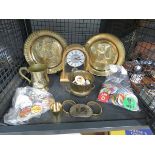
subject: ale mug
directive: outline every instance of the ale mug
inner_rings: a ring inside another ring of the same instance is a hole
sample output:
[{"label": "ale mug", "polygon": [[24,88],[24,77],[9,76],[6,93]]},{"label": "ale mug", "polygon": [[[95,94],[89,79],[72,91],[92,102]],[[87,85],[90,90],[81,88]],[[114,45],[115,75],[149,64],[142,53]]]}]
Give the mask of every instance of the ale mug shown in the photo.
[{"label": "ale mug", "polygon": [[[49,79],[47,73],[47,65],[43,64],[34,64],[29,67],[21,67],[19,70],[19,74],[30,83],[32,84],[34,88],[43,89],[49,90],[48,89]],[[25,71],[31,74],[31,79],[30,79],[23,74],[23,71]]]}]

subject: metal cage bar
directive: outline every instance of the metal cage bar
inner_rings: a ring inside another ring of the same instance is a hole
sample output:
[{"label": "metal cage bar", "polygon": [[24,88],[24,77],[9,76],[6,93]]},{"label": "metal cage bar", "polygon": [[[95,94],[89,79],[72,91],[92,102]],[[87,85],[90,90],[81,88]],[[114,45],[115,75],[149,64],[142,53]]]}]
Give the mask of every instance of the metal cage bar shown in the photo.
[{"label": "metal cage bar", "polygon": [[87,40],[88,39],[93,35],[99,33],[100,25],[101,20],[97,19],[60,19],[54,19],[50,20],[46,19],[47,20],[30,20],[31,28],[32,32],[38,30],[46,29],[49,30],[59,33],[67,40],[68,44],[77,43],[82,44],[84,45]]},{"label": "metal cage bar", "polygon": [[[10,88],[13,89],[11,90],[6,88],[11,82],[14,77],[15,77],[18,72],[19,67],[25,63],[25,60],[23,54],[23,45],[26,37],[26,33],[24,37],[25,30],[24,26],[21,26],[23,21],[21,20],[17,20],[9,19],[7,20],[0,20],[0,107],[1,107],[3,103],[3,108],[0,108],[0,110],[2,114],[7,107],[5,103],[4,105],[3,99],[4,100],[11,98],[10,91],[12,91],[15,87]],[[15,83],[14,86],[16,85]]]},{"label": "metal cage bar", "polygon": [[[152,117],[155,117],[155,20],[139,20],[141,21],[137,22],[136,36],[137,39],[135,41],[134,46],[131,50],[130,57],[131,63],[127,63],[127,67],[129,72],[130,77],[133,87],[140,96],[143,101],[144,101],[145,105],[154,116]],[[139,73],[138,74],[135,70],[135,66],[137,66],[137,65],[142,67],[142,71]]]}]

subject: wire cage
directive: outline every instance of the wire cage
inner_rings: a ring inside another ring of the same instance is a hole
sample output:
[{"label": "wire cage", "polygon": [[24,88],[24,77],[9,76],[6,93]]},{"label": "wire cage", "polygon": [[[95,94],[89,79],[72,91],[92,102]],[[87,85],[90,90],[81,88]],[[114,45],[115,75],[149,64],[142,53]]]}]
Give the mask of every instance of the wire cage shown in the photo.
[{"label": "wire cage", "polygon": [[[148,114],[154,117],[155,113],[155,20],[126,20],[122,22],[120,21],[122,20],[110,20],[107,25],[106,32],[114,34],[120,37],[121,37],[121,39],[124,44],[126,51],[126,62],[124,65],[128,71],[132,85],[135,91],[140,97],[144,102],[144,106],[148,109]],[[138,70],[139,67],[139,72]]]},{"label": "wire cage", "polygon": [[16,77],[18,72],[19,67],[24,64],[25,60],[23,54],[23,46],[26,36],[26,32],[23,25],[22,26],[22,21],[18,20],[13,20],[9,19],[11,20],[0,20],[0,116],[2,116],[6,109],[9,105],[10,98],[11,98],[13,93],[20,83],[20,81],[18,81],[14,80],[14,77]]},{"label": "wire cage", "polygon": [[[8,107],[13,94],[16,88],[21,85],[23,81],[18,77],[18,73],[19,67],[25,65],[25,60],[23,54],[23,46],[26,39],[28,35],[34,31],[39,30],[47,29],[58,33],[66,39],[68,44],[77,43],[84,45],[85,43],[90,37],[99,33],[110,33],[115,35],[119,37],[123,43],[125,47],[126,51],[126,62],[124,65],[127,70],[128,70],[131,81],[133,88],[145,107],[147,113],[150,117],[151,126],[155,125],[155,20],[111,20],[89,19],[48,19],[44,20],[42,19],[38,20],[32,19],[30,20],[0,20],[0,85],[0,116],[1,118]],[[141,67],[140,71],[135,70]]]},{"label": "wire cage", "polygon": [[129,58],[132,61],[130,62],[126,62],[132,84],[132,85],[135,90],[145,102],[145,106],[149,109],[149,114],[155,115],[155,34],[155,21],[145,20],[141,21],[141,19],[137,24],[137,30],[136,34],[138,39],[136,39],[135,46],[132,50]]},{"label": "wire cage", "polygon": [[44,29],[49,30],[56,32],[60,34],[67,40],[68,44],[77,43],[84,45],[87,39],[91,36],[99,33],[100,25],[101,20],[85,19],[86,20],[80,19],[57,19],[49,20],[45,19],[47,20],[30,20],[29,22],[31,31],[34,32],[32,31],[40,30]]}]

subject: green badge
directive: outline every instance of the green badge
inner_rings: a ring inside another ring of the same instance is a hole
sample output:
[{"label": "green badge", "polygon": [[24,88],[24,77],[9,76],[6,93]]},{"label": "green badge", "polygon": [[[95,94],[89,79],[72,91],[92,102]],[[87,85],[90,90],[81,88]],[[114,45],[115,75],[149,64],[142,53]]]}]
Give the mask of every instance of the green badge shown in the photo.
[{"label": "green badge", "polygon": [[129,110],[133,111],[133,110],[137,109],[137,105],[138,101],[136,97],[137,96],[131,95],[127,95],[124,100],[123,103],[124,107]]}]

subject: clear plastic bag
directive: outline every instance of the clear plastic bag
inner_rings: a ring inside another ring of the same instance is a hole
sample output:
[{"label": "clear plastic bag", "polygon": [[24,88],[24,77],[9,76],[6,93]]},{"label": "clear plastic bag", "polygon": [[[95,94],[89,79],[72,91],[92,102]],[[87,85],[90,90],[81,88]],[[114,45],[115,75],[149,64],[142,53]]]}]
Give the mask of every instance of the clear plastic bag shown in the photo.
[{"label": "clear plastic bag", "polygon": [[53,95],[46,91],[27,86],[28,87],[24,87],[18,88],[17,89],[14,96],[12,100],[12,106],[8,113],[4,115],[4,123],[12,125],[27,124],[31,118],[36,117],[40,117],[41,115],[49,110],[50,110],[51,103],[55,102]]},{"label": "clear plastic bag", "polygon": [[115,65],[109,65],[109,70],[110,68],[111,73],[107,78],[103,84],[98,96],[98,101],[105,103],[111,103],[117,106],[127,109],[131,111],[140,111],[139,105],[138,104],[138,100],[137,98],[134,94],[132,90],[129,78],[127,72],[123,66]]}]

